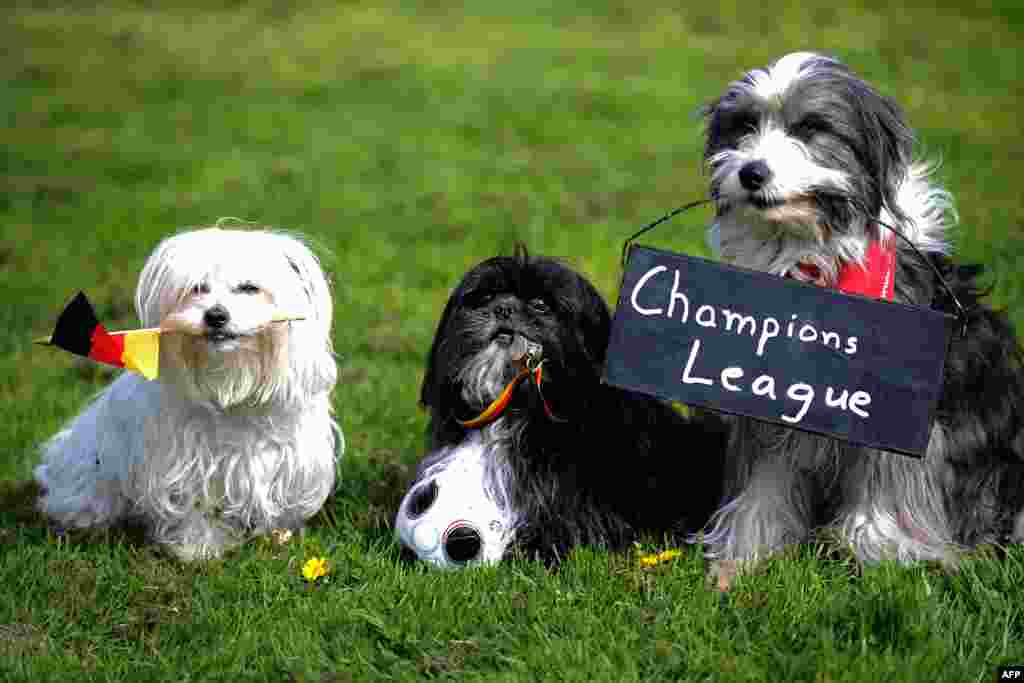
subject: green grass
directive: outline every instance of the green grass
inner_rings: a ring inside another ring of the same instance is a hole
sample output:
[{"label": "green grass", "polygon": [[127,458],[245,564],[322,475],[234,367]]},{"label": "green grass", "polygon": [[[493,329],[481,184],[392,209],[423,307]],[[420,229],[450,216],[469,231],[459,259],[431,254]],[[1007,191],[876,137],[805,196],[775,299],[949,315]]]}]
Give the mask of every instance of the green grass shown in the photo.
[{"label": "green grass", "polygon": [[[684,11],[659,2],[544,3],[520,2],[347,5],[228,4],[220,9],[158,10],[154,3],[59,10],[39,4],[6,11],[0,37],[0,407],[0,679],[33,680],[88,671],[95,680],[239,680],[231,671],[271,680],[315,681],[439,679],[601,681],[989,681],[999,663],[1024,662],[1024,553],[979,554],[954,575],[929,566],[857,568],[810,545],[785,553],[723,597],[704,588],[703,562],[692,548],[668,565],[642,571],[633,557],[581,549],[555,571],[523,560],[454,574],[401,565],[387,525],[421,448],[425,417],[415,404],[424,355],[448,291],[467,268],[524,240],[533,251],[564,257],[591,277],[611,302],[617,293],[620,244],[635,228],[702,193],[700,124],[692,112],[743,70],[800,47],[830,50],[902,103],[928,151],[944,158],[940,175],[959,201],[961,257],[986,262],[995,272],[994,301],[1024,323],[1024,201],[1020,192],[1023,10],[1010,0],[935,9],[922,2],[801,3],[801,9],[780,9],[771,3],[709,3]],[[335,289],[335,342],[343,367],[335,404],[348,441],[339,490],[305,537],[282,547],[260,541],[207,566],[181,566],[157,553],[130,530],[55,538],[31,510],[30,474],[38,443],[71,417],[112,375],[32,345],[76,288],[86,289],[111,327],[133,327],[132,291],[143,261],[160,237],[183,226],[209,224],[226,215],[301,231],[322,247]],[[690,216],[652,234],[649,244],[703,254],[702,216]],[[330,558],[328,580],[311,588],[301,579],[300,565],[315,554]]]}]

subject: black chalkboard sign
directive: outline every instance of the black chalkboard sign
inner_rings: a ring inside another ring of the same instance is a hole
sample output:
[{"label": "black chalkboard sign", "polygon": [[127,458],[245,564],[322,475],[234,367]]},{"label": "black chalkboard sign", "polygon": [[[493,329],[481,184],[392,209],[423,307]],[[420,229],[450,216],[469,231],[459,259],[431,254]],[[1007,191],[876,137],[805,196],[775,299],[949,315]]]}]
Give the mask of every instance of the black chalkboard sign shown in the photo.
[{"label": "black chalkboard sign", "polygon": [[916,456],[923,455],[929,440],[931,423],[942,385],[944,362],[955,318],[932,310],[865,298],[689,256],[636,246],[631,250],[614,317],[604,379],[614,386],[827,435],[855,443]]}]

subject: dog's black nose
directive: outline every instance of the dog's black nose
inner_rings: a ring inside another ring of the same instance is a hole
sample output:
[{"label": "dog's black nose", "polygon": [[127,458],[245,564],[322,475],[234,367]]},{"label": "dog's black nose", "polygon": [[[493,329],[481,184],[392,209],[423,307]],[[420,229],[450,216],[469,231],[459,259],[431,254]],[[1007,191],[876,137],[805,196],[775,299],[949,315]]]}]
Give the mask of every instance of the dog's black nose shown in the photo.
[{"label": "dog's black nose", "polygon": [[461,524],[452,528],[446,534],[443,542],[444,552],[453,563],[464,564],[469,562],[479,555],[482,545],[482,537],[477,529],[467,524]]},{"label": "dog's black nose", "polygon": [[227,323],[230,317],[228,310],[219,304],[210,308],[204,313],[203,320],[207,327],[217,329],[224,327]]},{"label": "dog's black nose", "polygon": [[495,305],[493,309],[495,316],[501,319],[506,319],[510,318],[515,310],[515,306],[510,302],[502,302]]},{"label": "dog's black nose", "polygon": [[755,191],[761,188],[771,177],[771,171],[767,164],[761,160],[756,160],[747,163],[741,167],[738,174],[741,185],[748,191]]}]

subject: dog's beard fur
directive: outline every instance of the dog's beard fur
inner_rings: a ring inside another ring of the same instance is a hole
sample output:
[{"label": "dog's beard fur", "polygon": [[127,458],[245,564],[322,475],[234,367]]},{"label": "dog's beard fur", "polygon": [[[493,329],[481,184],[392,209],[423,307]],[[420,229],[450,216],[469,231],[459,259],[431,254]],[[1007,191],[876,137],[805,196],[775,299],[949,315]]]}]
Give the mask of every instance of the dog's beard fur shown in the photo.
[{"label": "dog's beard fur", "polygon": [[[1020,349],[1008,319],[983,307],[973,268],[956,268],[948,257],[947,231],[955,219],[949,194],[931,182],[932,166],[911,162],[913,136],[897,107],[832,59],[797,52],[730,85],[725,95],[707,108],[706,160],[712,172],[711,191],[719,210],[708,240],[723,261],[832,288],[843,265],[863,262],[870,239],[895,239],[876,220],[895,226],[938,268],[970,313],[966,338],[954,338],[947,362],[944,388],[927,455],[921,460],[852,445],[779,426],[737,417],[730,441],[725,498],[705,539],[710,556],[727,560],[750,560],[808,538],[814,530],[829,526],[863,561],[937,559],[954,562],[957,549],[1020,538],[1020,511],[1024,501],[1024,388]],[[898,241],[895,300],[957,313],[926,262],[914,251]],[[743,165],[762,160],[770,174],[763,187],[751,189],[738,177]],[[818,278],[807,274],[800,264],[818,266]],[[810,120],[811,135],[800,127]]]},{"label": "dog's beard fur", "polygon": [[[326,280],[309,248],[294,238],[275,232],[208,229],[179,234],[162,242],[147,261],[139,280],[135,302],[144,327],[161,327],[160,377],[152,382],[126,371],[44,447],[44,458],[35,475],[44,489],[39,508],[61,527],[102,527],[140,518],[152,539],[184,560],[216,557],[248,537],[277,527],[298,528],[319,509],[334,485],[336,456],[343,450],[343,438],[332,418],[329,395],[337,376],[330,340],[332,305]],[[271,323],[275,310],[304,318],[293,322]]]},{"label": "dog's beard fur", "polygon": [[[550,259],[529,257],[522,251],[514,257],[495,257],[473,268],[454,291],[442,315],[429,357],[420,399],[432,415],[428,433],[428,455],[416,479],[420,480],[438,453],[479,438],[486,448],[485,488],[502,493],[518,526],[514,535],[518,547],[552,561],[580,543],[622,548],[643,531],[658,533],[685,532],[703,525],[717,497],[713,483],[719,479],[725,433],[720,422],[710,418],[707,424],[692,423],[658,401],[602,385],[600,375],[610,332],[610,315],[600,295],[581,275]],[[514,361],[528,347],[539,348],[544,361],[543,397],[557,420],[547,415],[538,391],[527,380],[519,384],[503,416],[480,429],[467,430],[458,423],[481,413],[502,392],[519,370]],[[691,446],[690,455],[678,452],[682,443]]]},{"label": "dog's beard fur", "polygon": [[221,409],[256,407],[270,403],[283,393],[289,381],[288,329],[277,324],[236,340],[233,350],[216,349],[205,336],[178,334],[164,334],[160,351],[161,368],[167,368],[165,381],[174,382],[182,393],[197,402],[207,402]]},{"label": "dog's beard fur", "polygon": [[521,358],[533,344],[521,334],[514,334],[512,341],[507,344],[500,343],[496,340],[488,342],[478,351],[465,358],[454,379],[461,387],[461,396],[468,406],[473,406],[483,409],[496,399],[517,374],[516,359]]}]

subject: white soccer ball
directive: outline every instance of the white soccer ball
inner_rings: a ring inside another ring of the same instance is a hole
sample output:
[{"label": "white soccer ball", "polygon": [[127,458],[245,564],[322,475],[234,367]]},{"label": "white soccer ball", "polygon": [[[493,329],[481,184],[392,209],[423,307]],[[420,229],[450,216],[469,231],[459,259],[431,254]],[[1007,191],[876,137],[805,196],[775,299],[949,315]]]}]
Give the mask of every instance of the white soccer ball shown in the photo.
[{"label": "white soccer ball", "polygon": [[458,568],[473,564],[499,562],[514,537],[519,516],[505,504],[508,499],[503,490],[500,476],[488,476],[486,469],[487,450],[475,432],[465,441],[454,447],[448,447],[428,456],[425,461],[431,462],[403,498],[396,517],[395,526],[399,541],[421,559],[443,568]]}]

